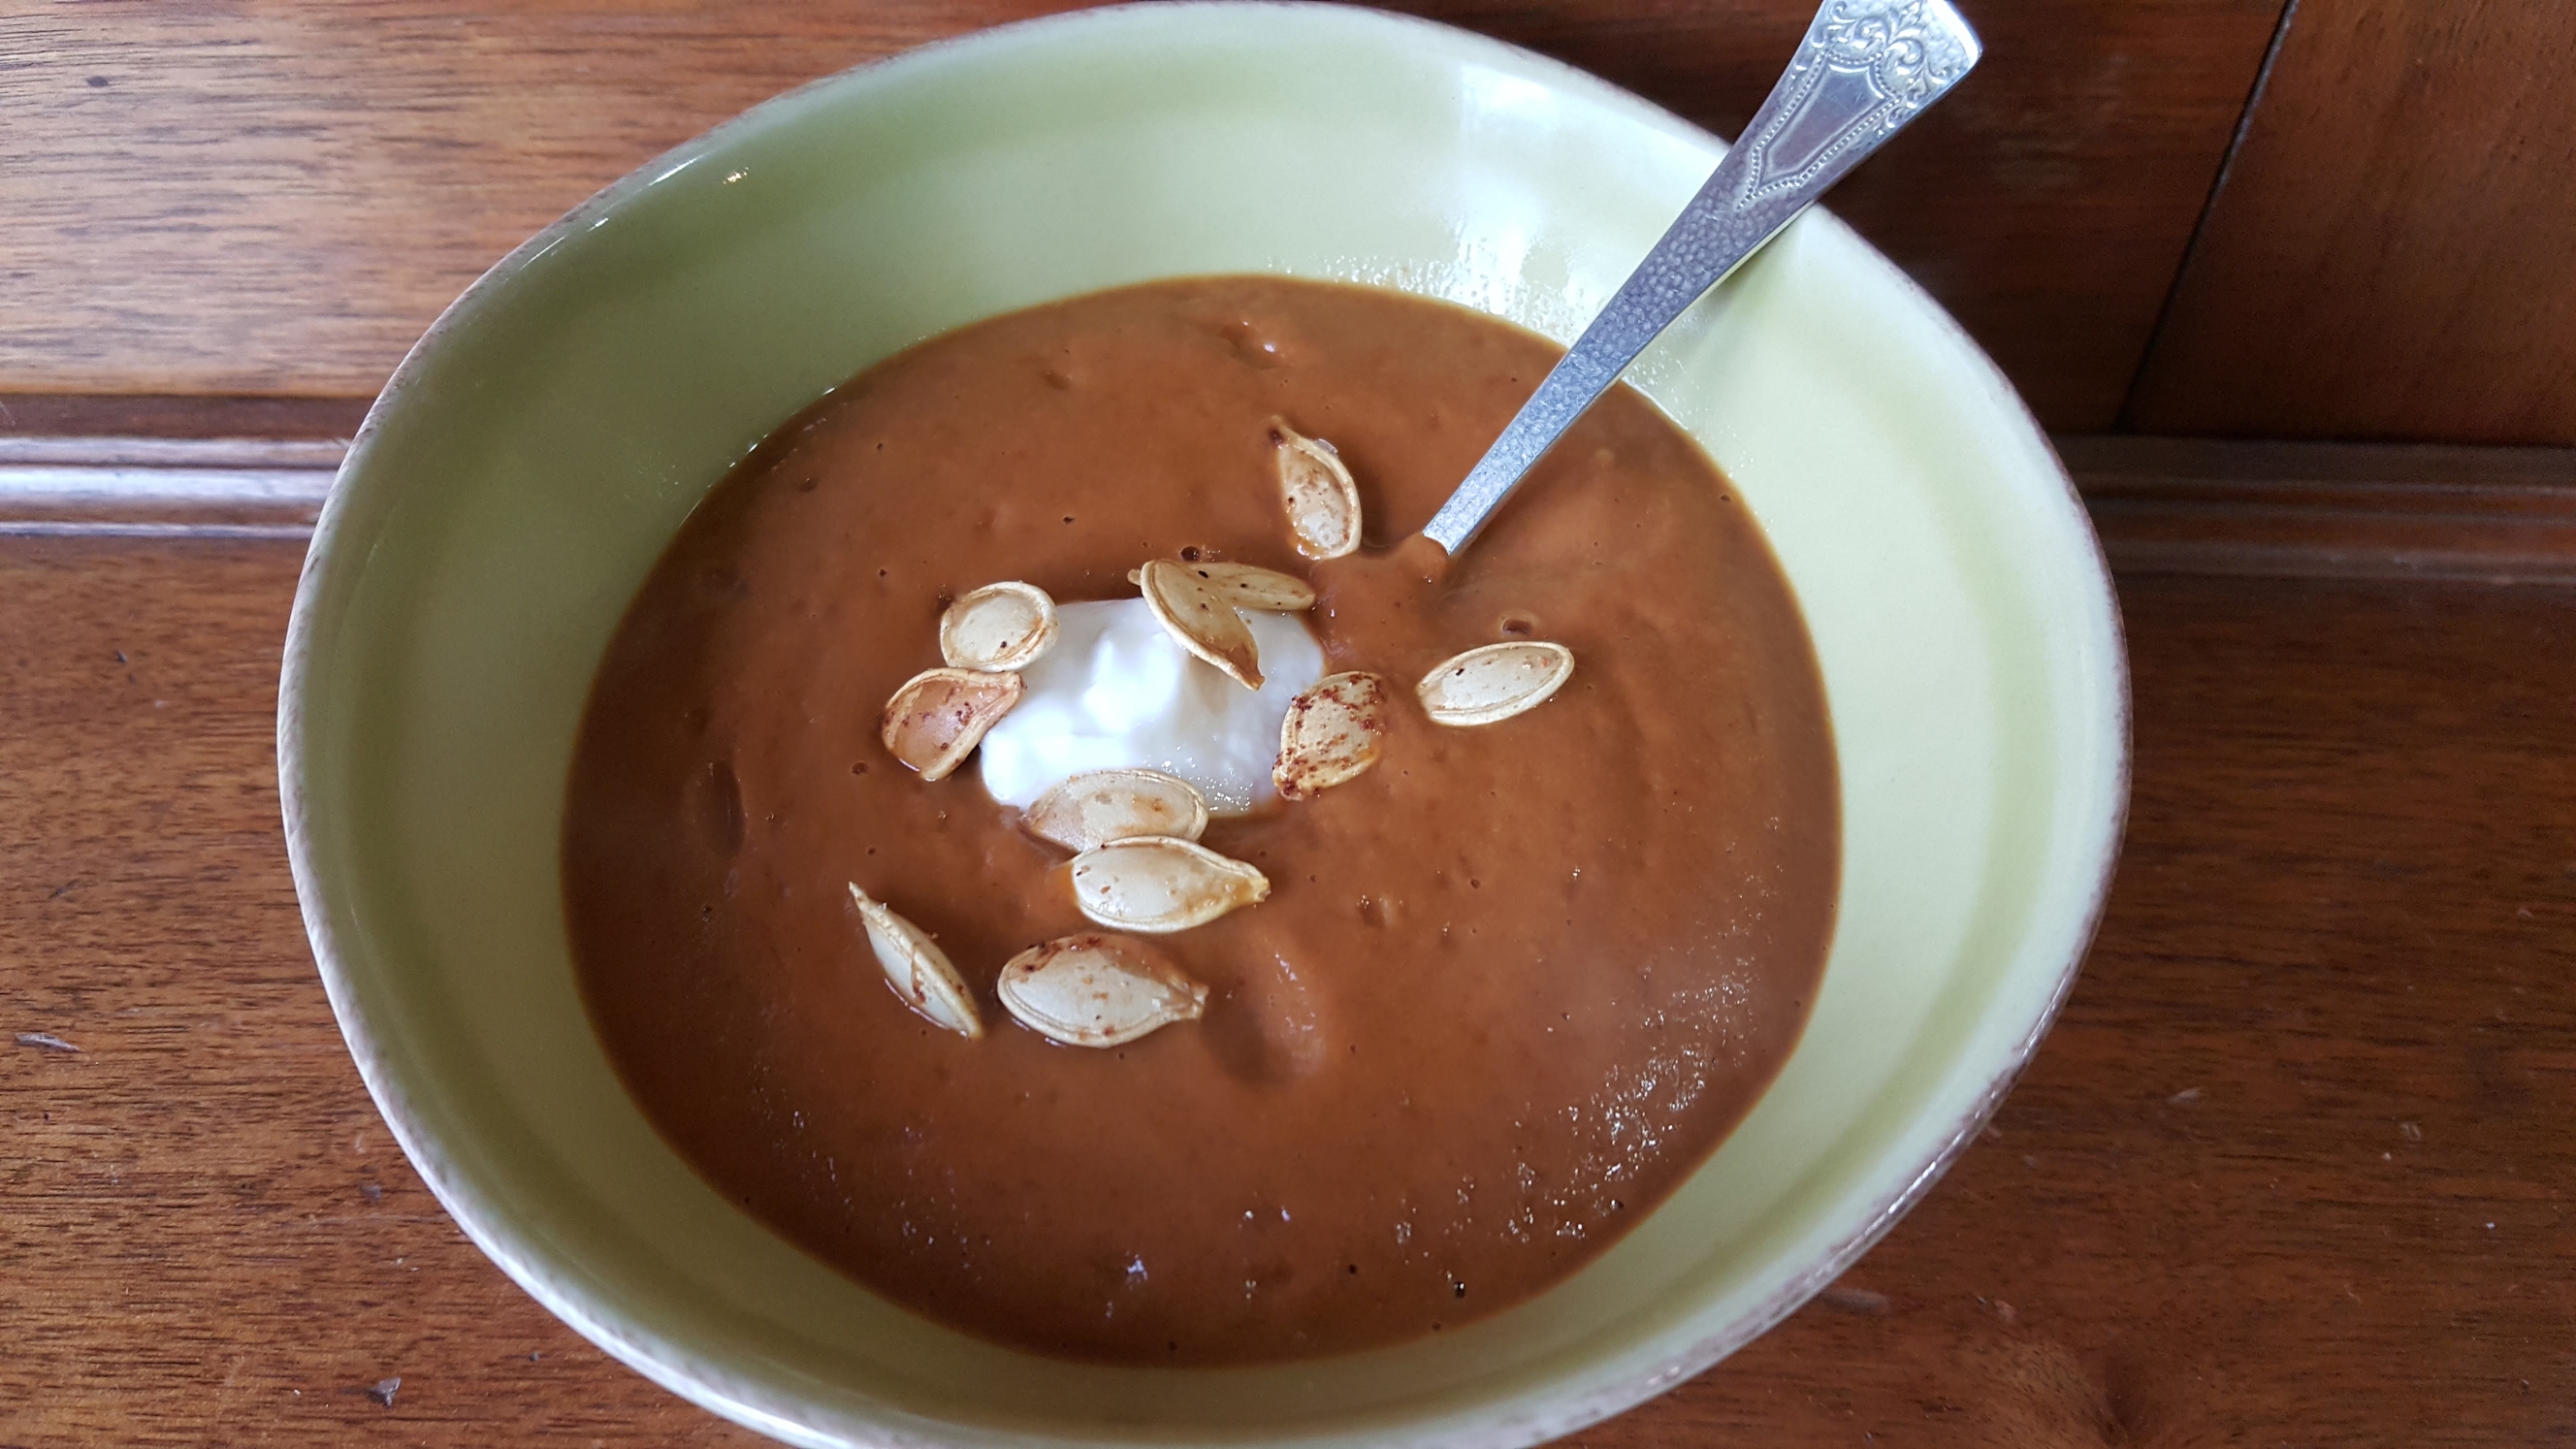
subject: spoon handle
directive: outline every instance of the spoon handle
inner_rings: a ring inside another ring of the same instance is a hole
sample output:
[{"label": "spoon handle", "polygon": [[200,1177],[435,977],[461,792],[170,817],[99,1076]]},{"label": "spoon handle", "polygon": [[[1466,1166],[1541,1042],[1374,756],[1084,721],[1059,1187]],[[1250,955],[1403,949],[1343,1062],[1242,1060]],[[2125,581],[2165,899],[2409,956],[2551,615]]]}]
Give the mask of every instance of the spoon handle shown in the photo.
[{"label": "spoon handle", "polygon": [[1423,531],[1455,556],[1541,456],[1681,312],[1767,242],[1841,177],[1965,76],[1982,52],[1976,35],[1947,0],[1825,0],[1799,49],[1772,91],[1707,181]]}]

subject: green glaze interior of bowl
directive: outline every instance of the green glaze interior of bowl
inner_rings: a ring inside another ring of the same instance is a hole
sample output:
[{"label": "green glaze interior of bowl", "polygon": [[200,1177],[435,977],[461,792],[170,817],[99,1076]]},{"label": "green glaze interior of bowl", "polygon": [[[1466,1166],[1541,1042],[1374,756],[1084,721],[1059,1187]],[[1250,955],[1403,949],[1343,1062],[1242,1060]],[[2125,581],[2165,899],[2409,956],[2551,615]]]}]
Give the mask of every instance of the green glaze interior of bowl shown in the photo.
[{"label": "green glaze interior of bowl", "polygon": [[1987,361],[1903,278],[1828,216],[1810,216],[1657,344],[1632,376],[1723,465],[1766,528],[1807,612],[1830,692],[1845,794],[1844,896],[1829,971],[1802,1044],[1756,1112],[1675,1197],[1594,1264],[1540,1299],[1425,1343],[1251,1371],[1123,1370],[1043,1361],[930,1325],[823,1268],[728,1204],[661,1141],[622,1091],[584,1016],[568,961],[556,859],[566,765],[589,680],[623,606],[700,495],[769,430],[857,370],[935,332],[1053,298],[1150,278],[1253,270],[1369,282],[1449,299],[1569,340],[1715,163],[1713,140],[1605,84],[1510,48],[1435,26],[1339,8],[1182,5],[1106,11],[995,32],[804,88],[661,160],[524,246],[458,303],[403,366],[356,444],[316,540],[290,635],[280,738],[291,850],[324,977],[365,1077],[422,1174],[485,1251],[554,1311],[639,1369],[717,1411],[798,1442],[1532,1442],[1617,1410],[1712,1362],[1820,1287],[1922,1189],[2034,1044],[2080,955],[2106,878],[2123,797],[2124,691],[2116,623],[2093,541],[2041,436]]}]

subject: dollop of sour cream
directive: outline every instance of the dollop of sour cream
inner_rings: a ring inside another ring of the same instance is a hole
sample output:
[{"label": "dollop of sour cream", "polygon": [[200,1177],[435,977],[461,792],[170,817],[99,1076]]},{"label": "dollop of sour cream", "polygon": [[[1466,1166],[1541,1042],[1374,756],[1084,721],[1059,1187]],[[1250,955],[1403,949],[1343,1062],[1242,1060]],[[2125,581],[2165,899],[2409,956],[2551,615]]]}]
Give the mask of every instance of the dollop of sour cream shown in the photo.
[{"label": "dollop of sour cream", "polygon": [[1215,814],[1240,814],[1275,796],[1272,769],[1278,755],[1281,725],[1292,699],[1324,674],[1324,655],[1299,615],[1247,612],[1243,615],[1257,642],[1264,687],[1251,691],[1189,654],[1162,626],[1142,598],[1060,605],[1058,639],[1045,655],[1022,671],[1025,693],[1017,705],[982,738],[980,777],[994,800],[1024,809],[1049,787],[1076,773],[1100,769],[1144,767],[1165,771],[1199,788]]}]

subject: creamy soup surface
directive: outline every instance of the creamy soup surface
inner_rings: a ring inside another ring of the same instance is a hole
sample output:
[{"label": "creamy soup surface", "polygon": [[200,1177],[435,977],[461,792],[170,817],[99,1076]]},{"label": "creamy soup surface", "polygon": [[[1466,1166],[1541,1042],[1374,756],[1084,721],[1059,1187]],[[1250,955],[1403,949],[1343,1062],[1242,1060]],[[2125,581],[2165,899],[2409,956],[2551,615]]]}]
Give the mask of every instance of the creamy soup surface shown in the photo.
[{"label": "creamy soup surface", "polygon": [[[1623,385],[1589,414],[1454,565],[1416,534],[1558,354],[1552,344],[1465,310],[1383,291],[1266,277],[1155,282],[1015,313],[930,340],[856,377],[778,433],[707,496],[641,587],[596,678],[574,761],[562,854],[574,960],[600,1039],[643,1110],[710,1184],[821,1260],[937,1321],[1043,1353],[1133,1364],[1243,1364],[1351,1350],[1430,1335],[1530,1297],[1597,1256],[1706,1158],[1775,1076],[1819,984],[1836,905],[1839,798],[1822,684],[1791,590],[1729,483],[1675,426]],[[1269,898],[1156,944],[1209,990],[1205,1015],[1109,1050],[1061,1046],[1013,1022],[992,995],[1000,965],[1034,943],[1084,931],[1061,850],[1031,837],[967,767],[927,784],[879,743],[879,713],[906,678],[940,664],[937,624],[947,601],[994,580],[1028,580],[1064,603],[1135,597],[1127,572],[1150,558],[1260,563],[1311,580],[1320,599],[1303,618],[1333,670],[1372,670],[1393,684],[1388,736],[1375,769],[1314,797],[1214,821],[1202,843],[1267,875]],[[1411,685],[1459,650],[1524,637],[1564,643],[1578,663],[1560,692],[1522,716],[1473,729],[1432,724]],[[1311,564],[1290,546],[1267,426],[1275,418],[1336,446],[1360,486],[1367,544],[1354,556]],[[981,1001],[983,1039],[937,1030],[888,990],[850,901],[852,882],[932,933]]]}]

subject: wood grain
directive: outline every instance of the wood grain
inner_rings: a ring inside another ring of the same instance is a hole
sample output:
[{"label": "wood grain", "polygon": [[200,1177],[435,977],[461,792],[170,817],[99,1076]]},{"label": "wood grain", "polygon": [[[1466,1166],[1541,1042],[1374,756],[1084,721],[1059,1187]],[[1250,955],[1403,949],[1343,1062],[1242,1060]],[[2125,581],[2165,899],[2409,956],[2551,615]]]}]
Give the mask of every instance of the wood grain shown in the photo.
[{"label": "wood grain", "polygon": [[2423,439],[2469,443],[2576,444],[2576,132],[2576,7],[2550,0],[2303,0],[2139,382],[2124,419],[2134,431],[2280,437]]},{"label": "wood grain", "polygon": [[1844,1285],[1886,1296],[1888,1312],[1860,1315],[1820,1303],[1659,1407],[1587,1438],[1604,1449],[1660,1443],[1879,1444],[2024,1449],[2549,1444],[2576,1424],[2576,1290],[2563,1267],[2576,1250],[2576,1155],[2563,1124],[2576,1099],[2576,839],[2576,591],[2231,579],[2123,579],[2137,705],[2135,795],[2118,882],[2099,938],[2064,1015],[1986,1137]]},{"label": "wood grain", "polygon": [[[1986,1137],[1842,1285],[1725,1365],[1578,1440],[1605,1449],[1705,1443],[1962,1446],[2538,1445],[2576,1428],[2576,1219],[2576,995],[2576,589],[2132,576],[2122,582],[2137,696],[2136,792],[2126,853],[2100,939],[2063,1019]],[[272,738],[278,647],[302,549],[287,539],[0,537],[0,1022],[0,1443],[25,1449],[199,1443],[741,1445],[757,1442],[606,1360],[511,1287],[452,1227],[393,1148],[341,1047],[306,949],[278,834]]]},{"label": "wood grain", "polygon": [[0,393],[0,437],[97,437],[244,438],[348,441],[361,425],[371,398],[117,393],[20,393]]},{"label": "wood grain", "polygon": [[2576,450],[2243,442],[2117,436],[2057,439],[2114,569],[2126,572],[2576,584]]},{"label": "wood grain", "polygon": [[145,437],[27,437],[0,433],[0,536],[87,535],[309,538],[345,450],[337,440],[237,438],[183,439]]},{"label": "wood grain", "polygon": [[[2576,583],[2576,450],[2251,442],[2077,435],[2055,439],[2114,568],[2125,572],[2333,578],[2429,579],[2499,583]],[[0,535],[233,533],[291,538],[309,534],[345,447],[338,440],[15,435],[0,430]],[[189,415],[193,423],[220,416],[205,408]]]},{"label": "wood grain", "polygon": [[[1055,8],[1051,0],[791,0],[763,5],[554,3],[511,10],[454,0],[186,5],[102,0],[0,12],[0,404],[51,394],[238,394],[341,400],[368,397],[435,313],[493,260],[598,187],[714,122],[802,81],[945,36]],[[2106,427],[2118,409],[2238,114],[2282,0],[1988,0],[1974,7],[1989,53],[1977,77],[1848,182],[1836,205],[1958,313],[2055,427]],[[1718,7],[1670,0],[1418,0],[1406,7],[1562,56],[1730,135],[1758,103],[1812,11],[1810,0],[1754,0]]]}]

